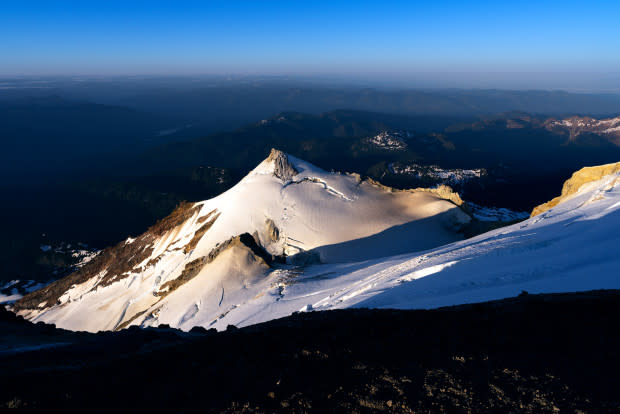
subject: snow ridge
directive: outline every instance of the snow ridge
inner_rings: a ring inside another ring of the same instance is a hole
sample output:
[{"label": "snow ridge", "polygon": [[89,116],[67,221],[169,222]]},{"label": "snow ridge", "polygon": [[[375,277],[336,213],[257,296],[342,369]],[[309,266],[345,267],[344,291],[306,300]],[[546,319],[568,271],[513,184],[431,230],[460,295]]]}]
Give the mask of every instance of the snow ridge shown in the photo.
[{"label": "snow ridge", "polygon": [[[140,236],[130,243],[122,242],[120,249],[137,249],[146,257],[129,269],[121,265],[122,274],[108,274],[114,267],[103,268],[96,276],[69,286],[57,302],[17,308],[29,320],[49,322],[63,328],[93,331],[165,324],[185,330],[198,326],[224,329],[229,325],[244,326],[289,315],[293,312],[358,307],[389,308],[427,308],[498,299],[518,295],[523,290],[533,293],[566,292],[620,287],[620,256],[616,255],[620,238],[620,171],[598,166],[593,180],[570,184],[579,188],[565,200],[529,219],[465,240],[454,230],[454,223],[467,223],[471,218],[459,207],[435,191],[423,190],[395,191],[354,175],[327,173],[301,160],[276,153],[272,159],[267,159],[229,191],[213,199],[187,206],[146,236]],[[498,211],[499,215],[511,216],[510,212]],[[206,222],[211,226],[200,234]]]},{"label": "snow ridge", "polygon": [[419,190],[395,191],[354,174],[327,173],[309,163],[273,149],[269,156],[234,187],[214,199],[182,205],[143,235],[132,237],[104,251],[78,272],[56,282],[45,289],[25,296],[15,304],[15,310],[30,320],[51,322],[62,328],[94,331],[125,328],[130,325],[155,325],[164,323],[185,329],[198,325],[216,327],[249,306],[280,297],[285,288],[273,287],[276,269],[291,275],[299,274],[295,269],[318,263],[338,263],[430,248],[461,239],[459,228],[470,221],[470,216],[453,202],[454,194],[448,192]]}]

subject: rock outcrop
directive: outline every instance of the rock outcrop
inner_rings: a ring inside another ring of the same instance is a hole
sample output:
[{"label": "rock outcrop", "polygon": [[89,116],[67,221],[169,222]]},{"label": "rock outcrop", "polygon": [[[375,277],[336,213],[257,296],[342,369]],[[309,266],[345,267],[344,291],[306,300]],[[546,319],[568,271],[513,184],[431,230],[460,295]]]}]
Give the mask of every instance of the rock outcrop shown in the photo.
[{"label": "rock outcrop", "polygon": [[266,161],[274,162],[274,175],[284,181],[290,181],[293,177],[299,173],[297,170],[289,160],[286,154],[280,150],[272,149]]},{"label": "rock outcrop", "polygon": [[620,162],[615,163],[598,166],[589,167],[585,167],[572,174],[574,175],[564,183],[562,190],[561,195],[545,203],[535,207],[532,212],[530,217],[533,217],[542,213],[554,207],[570,198],[585,184],[596,181],[608,175],[620,172]]}]

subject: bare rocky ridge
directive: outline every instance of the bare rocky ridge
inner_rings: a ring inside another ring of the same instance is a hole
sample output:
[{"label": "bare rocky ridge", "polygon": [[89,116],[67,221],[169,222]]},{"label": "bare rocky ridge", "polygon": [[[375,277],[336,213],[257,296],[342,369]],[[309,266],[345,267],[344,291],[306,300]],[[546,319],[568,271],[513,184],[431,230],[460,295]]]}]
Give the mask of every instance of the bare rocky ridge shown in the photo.
[{"label": "bare rocky ridge", "polygon": [[185,202],[179,205],[170,215],[159,221],[136,239],[123,241],[114,246],[105,249],[89,262],[77,271],[42,288],[26,295],[14,304],[13,310],[17,312],[24,310],[52,306],[58,303],[59,298],[72,286],[82,284],[94,278],[100,279],[90,289],[95,289],[99,286],[106,286],[125,277],[141,263],[150,256],[153,250],[153,243],[167,233],[172,232],[176,228],[198,213],[199,209],[194,204]]},{"label": "bare rocky ridge", "polygon": [[616,163],[590,167],[585,167],[574,173],[564,184],[561,193],[561,195],[545,203],[535,207],[532,212],[530,217],[533,217],[542,213],[554,207],[570,198],[573,195],[585,184],[596,181],[608,175],[620,172],[620,162]]},{"label": "bare rocky ridge", "polygon": [[375,180],[371,178],[367,178],[366,180],[373,185],[391,192],[425,192],[437,195],[438,196],[443,199],[451,201],[455,205],[460,207],[467,211],[466,203],[462,200],[459,194],[453,190],[450,186],[446,185],[441,185],[431,188],[420,188],[400,190],[401,189],[396,189],[386,186]]},{"label": "bare rocky ridge", "polygon": [[547,120],[544,125],[547,130],[554,132],[565,133],[569,135],[569,139],[573,141],[579,136],[585,133],[591,133],[603,136],[609,138],[611,142],[620,145],[620,117],[604,119],[596,119],[589,117],[584,117],[576,116],[560,120],[552,119]]},{"label": "bare rocky ridge", "polygon": [[212,218],[212,216],[216,211],[214,210],[207,215],[200,218],[197,222],[201,223],[205,221],[208,221],[204,224],[195,232],[193,237],[189,243],[185,246],[184,251],[186,253],[190,253],[196,246],[200,240],[204,235],[213,225],[221,213],[217,213]]}]

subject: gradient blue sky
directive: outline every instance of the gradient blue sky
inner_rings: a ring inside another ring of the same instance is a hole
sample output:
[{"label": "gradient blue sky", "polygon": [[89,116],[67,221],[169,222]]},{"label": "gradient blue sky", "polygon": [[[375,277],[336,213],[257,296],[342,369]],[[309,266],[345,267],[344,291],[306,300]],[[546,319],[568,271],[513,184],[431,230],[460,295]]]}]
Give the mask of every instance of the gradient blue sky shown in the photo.
[{"label": "gradient blue sky", "polygon": [[1,0],[0,5],[0,74],[109,74],[258,73],[275,74],[392,73],[396,75],[413,72],[583,72],[620,73],[620,1],[614,1],[427,1],[233,1],[82,1],[78,2],[58,1]]}]

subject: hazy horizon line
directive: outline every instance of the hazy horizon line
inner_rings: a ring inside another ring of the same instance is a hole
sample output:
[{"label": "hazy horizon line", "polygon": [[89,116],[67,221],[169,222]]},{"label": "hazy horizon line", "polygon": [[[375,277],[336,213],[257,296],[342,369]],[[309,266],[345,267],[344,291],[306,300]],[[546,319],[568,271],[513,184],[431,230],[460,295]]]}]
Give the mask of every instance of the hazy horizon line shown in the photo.
[{"label": "hazy horizon line", "polygon": [[[355,73],[340,72],[330,73],[287,73],[242,71],[220,72],[139,72],[111,73],[79,72],[40,73],[0,73],[0,80],[5,82],[31,80],[47,81],[60,80],[81,81],[108,80],[155,80],[159,79],[180,80],[215,80],[222,82],[262,81],[315,83],[319,86],[361,87],[374,88],[429,90],[473,90],[562,91],[572,93],[605,93],[616,94],[620,93],[620,72],[578,71],[442,71],[431,72],[427,71],[400,73],[394,71]],[[7,84],[0,87],[6,90]]]}]

